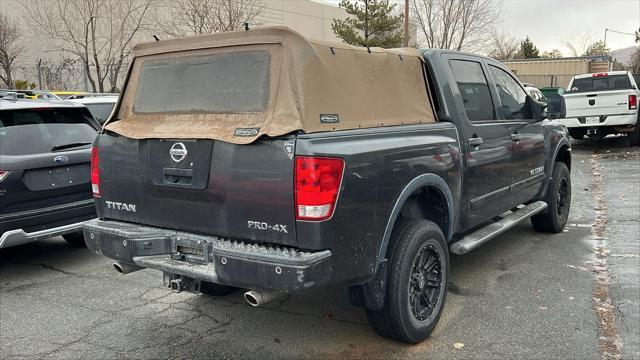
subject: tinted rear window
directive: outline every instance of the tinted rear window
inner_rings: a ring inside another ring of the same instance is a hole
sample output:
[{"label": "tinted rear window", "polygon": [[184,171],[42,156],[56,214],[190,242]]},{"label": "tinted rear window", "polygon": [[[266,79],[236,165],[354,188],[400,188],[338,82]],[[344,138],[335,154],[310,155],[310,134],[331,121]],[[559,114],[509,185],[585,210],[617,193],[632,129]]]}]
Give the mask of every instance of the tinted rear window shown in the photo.
[{"label": "tinted rear window", "polygon": [[40,153],[49,153],[54,146],[64,145],[74,143],[92,143],[98,131],[90,124],[90,119],[86,109],[38,109],[36,110],[8,110],[0,111],[0,155],[24,155]]},{"label": "tinted rear window", "polygon": [[269,96],[270,54],[265,51],[249,51],[209,55],[205,56],[147,60],[143,63],[135,98],[134,111],[138,113],[222,113],[255,112],[264,110],[267,106]]},{"label": "tinted rear window", "polygon": [[570,92],[600,91],[605,90],[614,90],[631,89],[631,83],[629,77],[625,74],[621,75],[599,76],[584,78],[574,79]]}]

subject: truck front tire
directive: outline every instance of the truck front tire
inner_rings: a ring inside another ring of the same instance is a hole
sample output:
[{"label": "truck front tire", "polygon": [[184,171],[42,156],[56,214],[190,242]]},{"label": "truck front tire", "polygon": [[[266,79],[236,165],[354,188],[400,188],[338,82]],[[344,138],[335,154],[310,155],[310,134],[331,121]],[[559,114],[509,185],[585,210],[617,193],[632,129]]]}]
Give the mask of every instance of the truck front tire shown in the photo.
[{"label": "truck front tire", "polygon": [[398,220],[390,239],[389,267],[385,300],[382,311],[367,311],[369,323],[379,335],[394,340],[409,343],[418,343],[427,338],[436,326],[444,308],[449,276],[449,252],[445,238],[440,228],[433,222],[426,220]]},{"label": "truck front tire", "polygon": [[567,222],[570,209],[571,199],[571,184],[570,173],[565,163],[561,162],[555,162],[553,172],[551,183],[548,190],[546,201],[548,205],[548,211],[531,217],[531,221],[535,229],[540,232],[557,233],[561,232],[564,228]]}]

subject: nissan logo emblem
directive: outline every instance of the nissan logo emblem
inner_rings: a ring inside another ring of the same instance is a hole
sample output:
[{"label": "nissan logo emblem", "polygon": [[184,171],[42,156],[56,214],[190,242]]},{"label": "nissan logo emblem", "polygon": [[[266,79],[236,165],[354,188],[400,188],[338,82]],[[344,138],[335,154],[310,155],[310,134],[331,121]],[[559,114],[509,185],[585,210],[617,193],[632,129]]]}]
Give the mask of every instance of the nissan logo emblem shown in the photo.
[{"label": "nissan logo emblem", "polygon": [[169,152],[171,157],[174,162],[179,163],[185,159],[188,153],[186,148],[184,144],[179,142],[178,143],[174,143],[171,147]]}]

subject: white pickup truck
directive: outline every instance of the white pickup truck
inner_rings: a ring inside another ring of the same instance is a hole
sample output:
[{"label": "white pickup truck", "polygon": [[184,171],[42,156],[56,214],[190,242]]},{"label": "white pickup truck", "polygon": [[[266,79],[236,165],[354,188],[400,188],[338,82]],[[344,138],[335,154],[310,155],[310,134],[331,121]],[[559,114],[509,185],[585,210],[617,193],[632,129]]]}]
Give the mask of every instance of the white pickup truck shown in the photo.
[{"label": "white pickup truck", "polygon": [[609,71],[611,72],[576,75],[570,81],[564,96],[566,103],[566,118],[557,120],[568,128],[571,136],[575,139],[581,139],[588,135],[592,139],[598,140],[609,134],[623,133],[629,135],[631,146],[640,144],[640,125],[638,119],[638,100],[640,92],[632,74],[626,71]]}]

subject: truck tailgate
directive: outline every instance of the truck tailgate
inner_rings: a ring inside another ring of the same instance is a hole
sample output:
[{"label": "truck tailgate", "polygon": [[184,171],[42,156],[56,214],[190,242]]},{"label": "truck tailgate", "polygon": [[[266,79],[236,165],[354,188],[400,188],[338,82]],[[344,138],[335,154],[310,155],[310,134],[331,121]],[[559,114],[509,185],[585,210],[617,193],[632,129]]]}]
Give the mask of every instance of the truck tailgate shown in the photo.
[{"label": "truck tailgate", "polygon": [[619,115],[625,115],[629,113],[628,99],[630,92],[627,90],[616,90],[612,91],[591,92],[577,93],[564,93],[566,104],[567,113],[565,117],[570,118],[594,116]]},{"label": "truck tailgate", "polygon": [[244,240],[296,246],[293,183],[293,161],[284,147],[293,145],[293,140],[280,140],[258,141],[246,146],[211,140],[177,140],[149,139],[137,140],[107,133],[99,137],[100,198],[96,201],[99,217],[165,228]]}]

